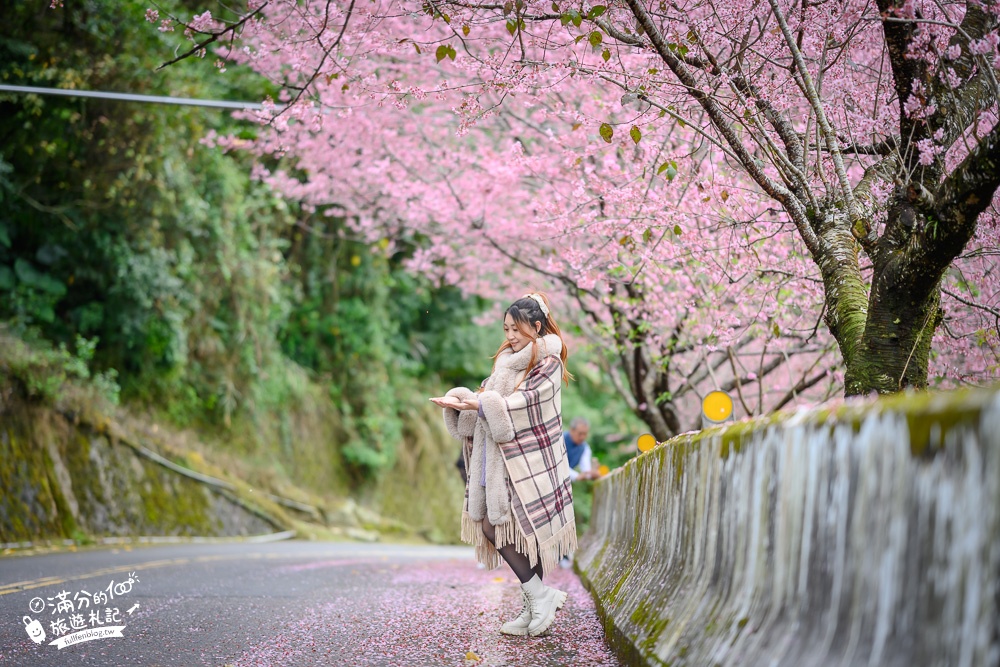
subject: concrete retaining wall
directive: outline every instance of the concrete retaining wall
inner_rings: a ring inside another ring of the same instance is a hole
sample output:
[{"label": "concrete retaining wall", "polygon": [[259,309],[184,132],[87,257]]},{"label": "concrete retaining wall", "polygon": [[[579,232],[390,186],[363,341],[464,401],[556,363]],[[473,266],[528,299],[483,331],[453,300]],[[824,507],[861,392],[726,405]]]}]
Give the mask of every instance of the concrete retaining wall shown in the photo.
[{"label": "concrete retaining wall", "polygon": [[898,397],[871,405],[798,413],[680,436],[639,457],[597,485],[590,530],[577,555],[577,567],[595,598],[610,641],[626,663],[645,665],[844,665],[981,667],[1000,665],[1000,390]]},{"label": "concrete retaining wall", "polygon": [[47,539],[142,535],[175,536],[224,536],[268,534],[281,527],[241,504],[235,494],[185,476],[138,454],[118,439],[87,424],[77,424],[45,407],[18,406],[17,410],[0,411],[0,544]]}]

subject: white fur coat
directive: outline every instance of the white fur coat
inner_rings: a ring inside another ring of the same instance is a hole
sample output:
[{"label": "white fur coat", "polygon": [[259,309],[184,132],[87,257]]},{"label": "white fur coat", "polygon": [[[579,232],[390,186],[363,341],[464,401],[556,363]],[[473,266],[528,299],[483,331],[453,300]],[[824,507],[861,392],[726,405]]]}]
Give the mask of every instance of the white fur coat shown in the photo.
[{"label": "white fur coat", "polygon": [[[478,397],[486,418],[481,420],[475,411],[442,410],[449,432],[464,443],[468,482],[462,526],[463,540],[474,544],[480,561],[493,568],[500,563],[499,556],[482,534],[481,521],[486,518],[496,528],[497,548],[513,543],[534,564],[540,554],[546,571],[553,567],[560,556],[576,547],[568,464],[562,440],[560,394],[562,364],[559,358],[562,347],[560,337],[550,334],[537,340],[536,365],[529,376],[526,370],[532,354],[532,344],[515,353],[508,351],[497,358],[494,370],[478,395],[464,387],[452,389],[448,394],[460,398]],[[486,463],[486,487],[481,485],[484,458]],[[530,512],[525,507],[538,508]]]}]

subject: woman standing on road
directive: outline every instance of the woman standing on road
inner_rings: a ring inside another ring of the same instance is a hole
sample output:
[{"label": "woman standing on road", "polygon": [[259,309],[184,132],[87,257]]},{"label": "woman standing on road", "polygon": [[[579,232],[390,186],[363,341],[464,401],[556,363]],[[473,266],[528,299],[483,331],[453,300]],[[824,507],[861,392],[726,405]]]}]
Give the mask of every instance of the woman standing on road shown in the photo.
[{"label": "woman standing on road", "polygon": [[462,520],[462,540],[475,546],[476,558],[491,570],[506,561],[520,581],[524,605],[519,617],[502,625],[502,634],[539,636],[547,631],[566,598],[566,593],[542,584],[542,577],[556,567],[560,559],[577,548],[568,459],[562,438],[561,383],[570,378],[565,366],[567,351],[544,294],[529,294],[515,301],[506,311],[503,324],[505,339],[495,357],[493,371],[476,393],[464,387],[453,388],[443,397],[430,399],[443,408],[445,423],[452,436],[462,441],[468,477]]}]

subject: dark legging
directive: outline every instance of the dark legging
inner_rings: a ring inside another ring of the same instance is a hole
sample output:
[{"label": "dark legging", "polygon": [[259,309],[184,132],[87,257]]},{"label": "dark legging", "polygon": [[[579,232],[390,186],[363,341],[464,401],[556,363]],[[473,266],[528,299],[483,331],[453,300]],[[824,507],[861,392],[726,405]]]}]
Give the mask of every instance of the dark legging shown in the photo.
[{"label": "dark legging", "polygon": [[[525,583],[536,575],[542,580],[543,572],[540,559],[534,568],[531,567],[527,556],[517,551],[513,545],[507,545],[497,550],[504,560],[511,568],[521,583]],[[489,541],[495,546],[495,527],[486,520],[482,520],[482,526],[483,532]]]}]

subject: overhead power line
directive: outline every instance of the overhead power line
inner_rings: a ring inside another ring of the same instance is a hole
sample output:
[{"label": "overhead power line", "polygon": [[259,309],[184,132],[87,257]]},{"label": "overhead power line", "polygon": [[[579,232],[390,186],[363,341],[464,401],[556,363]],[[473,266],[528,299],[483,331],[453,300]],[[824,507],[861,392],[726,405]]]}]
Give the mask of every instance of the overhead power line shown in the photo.
[{"label": "overhead power line", "polygon": [[0,91],[34,94],[105,99],[136,102],[179,105],[241,110],[261,110],[264,106],[259,103],[217,100],[209,100],[164,96],[145,95],[115,92],[78,90],[24,86],[19,86],[0,84]]}]

